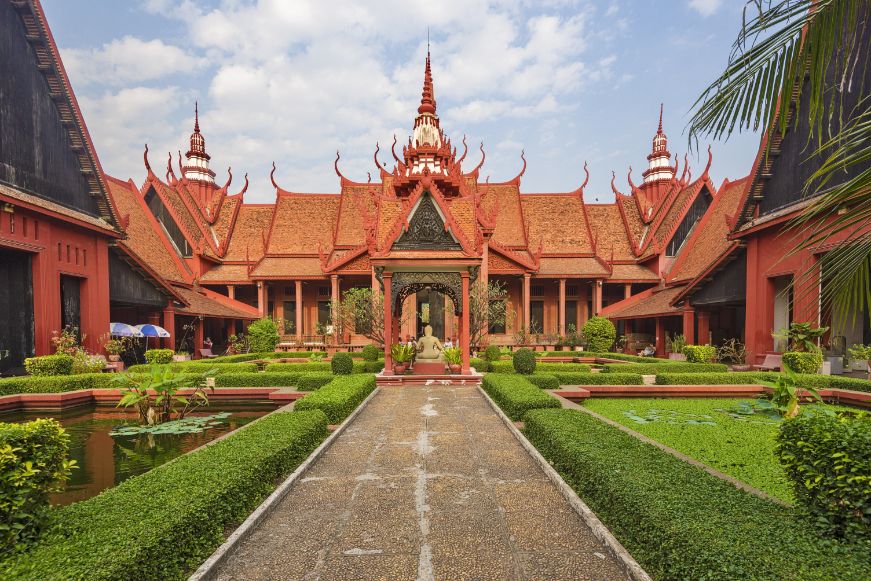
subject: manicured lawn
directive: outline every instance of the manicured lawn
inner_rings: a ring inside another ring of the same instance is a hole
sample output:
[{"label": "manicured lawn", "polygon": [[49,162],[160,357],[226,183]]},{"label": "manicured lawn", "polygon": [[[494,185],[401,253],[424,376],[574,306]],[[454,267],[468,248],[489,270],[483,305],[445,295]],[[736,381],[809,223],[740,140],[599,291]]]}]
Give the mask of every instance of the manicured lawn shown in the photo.
[{"label": "manicured lawn", "polygon": [[737,419],[725,412],[745,399],[666,399],[644,398],[619,399],[593,398],[583,404],[588,408],[658,441],[784,501],[793,502],[791,488],[781,467],[773,453],[779,422],[756,415]]}]

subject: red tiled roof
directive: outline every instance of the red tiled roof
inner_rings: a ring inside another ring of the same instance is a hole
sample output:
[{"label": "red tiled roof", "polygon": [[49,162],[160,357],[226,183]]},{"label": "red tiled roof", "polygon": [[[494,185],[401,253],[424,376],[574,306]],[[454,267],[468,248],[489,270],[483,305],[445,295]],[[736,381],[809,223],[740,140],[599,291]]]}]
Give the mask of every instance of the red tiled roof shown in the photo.
[{"label": "red tiled roof", "polygon": [[319,258],[315,257],[278,257],[266,256],[255,266],[251,273],[251,278],[276,277],[291,278],[301,276],[322,276],[324,275]]},{"label": "red tiled roof", "polygon": [[178,308],[177,312],[184,314],[212,317],[244,319],[248,320],[258,318],[259,314],[256,308],[201,287],[197,288],[190,288],[175,286],[174,288],[185,300],[189,306]]},{"label": "red tiled roof", "polygon": [[683,290],[683,286],[660,288],[651,289],[617,303],[605,307],[602,312],[602,316],[612,319],[627,319],[660,316],[671,316],[680,314],[682,309],[670,305],[671,301]]},{"label": "red tiled roof", "polygon": [[537,274],[550,275],[585,276],[604,277],[608,277],[608,270],[599,261],[592,257],[542,257],[540,260],[540,268]]},{"label": "red tiled roof", "polygon": [[580,196],[569,194],[549,194],[531,195],[527,194],[520,197],[529,235],[529,247],[534,250],[538,250],[540,242],[543,253],[592,253],[593,249],[590,239],[582,201]]},{"label": "red tiled roof", "polygon": [[596,251],[597,255],[607,260],[633,260],[635,256],[629,239],[619,207],[615,204],[603,204],[587,205],[586,209],[590,224],[591,231],[596,242]]},{"label": "red tiled roof", "polygon": [[364,213],[373,214],[376,210],[373,196],[379,194],[382,188],[381,184],[365,185],[344,185],[342,189],[335,242],[335,246],[355,246],[365,243],[364,218]]},{"label": "red tiled roof", "polygon": [[622,214],[625,220],[626,229],[632,241],[633,245],[640,246],[645,234],[646,226],[639,212],[637,205],[632,197],[624,196],[617,196],[617,202],[622,208]]},{"label": "red tiled roof", "polygon": [[244,283],[249,281],[248,272],[248,266],[245,264],[222,264],[214,266],[200,277],[201,282],[234,282]]},{"label": "red tiled roof", "polygon": [[273,218],[274,207],[270,205],[252,205],[242,204],[239,208],[235,224],[231,233],[227,250],[223,258],[228,261],[243,261],[249,259],[253,261],[259,260],[264,255],[264,242],[269,233]]},{"label": "red tiled roof", "polygon": [[227,239],[229,235],[233,220],[236,216],[238,210],[242,204],[242,197],[227,197],[222,204],[219,212],[212,227],[219,245],[223,244]]},{"label": "red tiled roof", "polygon": [[493,236],[494,240],[506,246],[525,246],[526,242],[522,214],[519,189],[518,184],[496,184],[494,185],[479,185],[479,190],[482,194],[481,208],[487,213],[493,212],[494,208],[498,210],[496,216],[496,226]]},{"label": "red tiled roof", "polygon": [[612,273],[609,280],[622,280],[645,281],[655,282],[660,280],[658,275],[650,269],[642,265],[636,264],[615,264],[612,268]]},{"label": "red tiled roof", "polygon": [[332,248],[334,231],[340,199],[340,195],[308,194],[281,194],[278,198],[269,238],[268,254],[316,254],[319,250],[327,254]]}]

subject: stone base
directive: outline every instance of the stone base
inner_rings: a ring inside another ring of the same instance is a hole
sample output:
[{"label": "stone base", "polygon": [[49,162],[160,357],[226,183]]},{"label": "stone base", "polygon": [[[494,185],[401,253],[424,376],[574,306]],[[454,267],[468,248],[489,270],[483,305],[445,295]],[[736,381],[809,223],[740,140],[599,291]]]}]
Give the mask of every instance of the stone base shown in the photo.
[{"label": "stone base", "polygon": [[444,385],[474,387],[480,385],[483,375],[477,372],[473,372],[466,374],[448,374],[443,371],[441,373],[431,374],[384,375],[380,373],[376,375],[376,384],[380,387],[417,387],[431,385]]},{"label": "stone base", "polygon": [[446,374],[446,365],[444,362],[436,361],[430,362],[418,361],[413,364],[412,374],[417,375],[442,375]]}]

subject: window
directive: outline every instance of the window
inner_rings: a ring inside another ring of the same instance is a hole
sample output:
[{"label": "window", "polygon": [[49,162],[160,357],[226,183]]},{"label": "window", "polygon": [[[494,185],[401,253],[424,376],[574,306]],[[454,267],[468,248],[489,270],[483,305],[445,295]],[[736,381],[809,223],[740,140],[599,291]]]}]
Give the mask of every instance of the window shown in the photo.
[{"label": "window", "polygon": [[179,253],[184,257],[192,257],[192,252],[191,247],[187,240],[158,195],[152,187],[146,195],[145,201],[150,210],[161,225]]},{"label": "window", "polygon": [[531,288],[531,296],[536,297],[541,297],[544,295],[543,286],[541,285],[532,285]]},{"label": "window", "polygon": [[283,305],[284,311],[284,334],[293,334],[296,330],[296,301],[284,301]]},{"label": "window", "polygon": [[319,287],[318,290],[318,296],[321,297],[329,297],[331,293],[330,291],[331,291],[330,287]]},{"label": "window", "polygon": [[566,327],[565,331],[568,332],[569,328],[569,325],[575,325],[577,331],[577,328],[578,302],[573,300],[567,300],[565,304],[565,321]]},{"label": "window", "polygon": [[531,333],[539,333],[543,332],[544,326],[544,301],[538,300],[530,301],[530,323],[529,328],[527,331]]},{"label": "window", "polygon": [[[489,323],[488,333],[493,334],[505,334],[506,332],[505,322],[504,321],[500,324]],[[503,303],[506,301],[490,301],[491,304],[498,303]]]},{"label": "window", "polygon": [[567,285],[566,290],[566,295],[569,296],[574,297],[578,295],[578,286],[576,285]]},{"label": "window", "polygon": [[331,314],[331,301],[318,301],[318,324],[325,326],[330,324]]}]

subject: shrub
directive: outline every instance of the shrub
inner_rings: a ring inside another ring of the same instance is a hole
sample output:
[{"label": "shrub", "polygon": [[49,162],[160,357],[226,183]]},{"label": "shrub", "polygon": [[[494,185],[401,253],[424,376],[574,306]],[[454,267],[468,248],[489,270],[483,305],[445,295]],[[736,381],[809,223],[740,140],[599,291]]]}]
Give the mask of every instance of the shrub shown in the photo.
[{"label": "shrub", "polygon": [[94,389],[116,387],[111,381],[114,374],[86,374],[62,376],[29,376],[13,377],[0,379],[0,395],[8,395],[22,393],[58,393],[88,389]]},{"label": "shrub", "polygon": [[336,377],[332,374],[327,372],[308,372],[300,374],[296,385],[299,391],[314,391],[331,382]]},{"label": "shrub", "polygon": [[[333,354],[331,362],[331,370],[334,375],[350,375],[353,371],[354,363],[349,353],[340,353],[342,352]],[[361,366],[362,368],[362,361]]]},{"label": "shrub", "polygon": [[715,363],[670,362],[668,363],[646,363],[606,364],[602,368],[603,373],[633,373],[646,374],[673,373],[694,373],[725,372],[729,370],[725,364]]},{"label": "shrub", "polygon": [[838,537],[871,540],[871,416],[865,413],[854,414],[850,413],[835,414],[821,410],[808,410],[796,417],[783,421],[777,438],[778,442],[775,452],[792,484],[796,499],[808,510],[814,521],[828,533]]},{"label": "shrub", "polygon": [[501,351],[499,347],[495,345],[489,345],[485,350],[483,357],[484,360],[491,362],[499,361],[501,358]]},{"label": "shrub", "polygon": [[488,374],[483,377],[482,387],[511,420],[517,421],[522,419],[527,410],[552,407],[561,407],[560,401],[546,393],[528,381],[526,376],[503,374]]},{"label": "shrub", "polygon": [[38,419],[30,422],[20,423],[0,423],[0,524],[0,554],[18,552],[34,541],[40,533],[48,514],[50,492],[56,491],[69,476],[75,462],[67,460],[69,445],[69,436],[55,419]]},{"label": "shrub", "polygon": [[251,323],[248,328],[248,339],[251,352],[274,352],[276,347],[280,340],[280,336],[275,323],[271,318],[263,318]]},{"label": "shrub", "polygon": [[361,353],[363,360],[368,361],[377,361],[381,357],[382,353],[380,349],[374,345],[370,344],[363,347]]},{"label": "shrub", "polygon": [[[603,358],[638,363],[643,363],[647,364],[654,363],[673,363],[673,360],[653,357],[642,357],[640,356],[614,352],[608,352],[600,353],[589,351],[585,351],[575,354],[581,356],[586,357]],[[555,353],[555,355],[560,355],[559,353]]]},{"label": "shrub", "polygon": [[589,373],[567,372],[553,372],[553,374],[558,380],[560,385],[639,385],[643,385],[643,378],[641,374],[633,373]]},{"label": "shrub", "polygon": [[759,385],[761,380],[773,381],[778,373],[764,372],[729,372],[707,373],[663,372],[665,373],[657,373],[655,381],[656,385],[725,385],[729,384],[744,385]]},{"label": "shrub", "polygon": [[215,381],[216,387],[296,387],[302,373],[296,372],[283,372],[261,373],[228,373],[220,374],[215,377]]},{"label": "shrub", "polygon": [[242,521],[274,488],[276,481],[296,468],[327,436],[327,421],[322,412],[274,413],[233,433],[228,437],[141,475],[131,478],[93,498],[58,509],[52,517],[54,527],[30,553],[5,563],[5,579],[54,579],[58,578],[100,580],[129,579],[172,579],[184,577],[223,541],[226,528]]},{"label": "shrub", "polygon": [[267,372],[331,372],[331,365],[327,362],[315,362],[311,363],[274,363],[266,365],[265,370]]},{"label": "shrub", "polygon": [[73,357],[66,354],[56,354],[34,357],[25,359],[25,368],[28,373],[33,376],[45,376],[68,375],[71,373],[73,364]]},{"label": "shrub", "polygon": [[686,356],[687,362],[694,363],[709,363],[713,361],[717,355],[717,351],[716,347],[708,345],[685,345],[682,350],[683,354]]},{"label": "shrub", "polygon": [[102,371],[106,366],[107,362],[103,356],[89,354],[83,349],[78,349],[73,355],[73,362],[71,374],[98,373]]},{"label": "shrub", "polygon": [[595,316],[588,319],[583,326],[582,331],[588,348],[593,351],[598,352],[607,352],[612,346],[616,338],[616,329],[614,325],[610,320],[599,316]]},{"label": "shrub", "polygon": [[652,577],[658,579],[867,579],[867,562],[862,551],[824,541],[795,516],[795,511],[739,490],[730,484],[590,416],[576,410],[536,410],[526,413],[524,433]]},{"label": "shrub", "polygon": [[[379,360],[373,361],[362,361],[363,367],[360,372],[367,373],[378,373],[383,369],[385,364],[383,359]],[[354,362],[354,373],[358,373],[357,369],[358,365],[358,362]]]},{"label": "shrub", "polygon": [[491,365],[490,361],[480,358],[470,358],[470,366],[474,368],[476,371],[484,373],[491,370]]},{"label": "shrub", "polygon": [[536,367],[537,372],[538,371],[549,373],[563,372],[586,373],[591,373],[591,367],[589,364],[577,363],[563,363],[543,362],[539,362]]},{"label": "shrub", "polygon": [[150,349],[145,351],[145,359],[148,364],[154,364],[159,365],[172,363],[173,359],[174,351],[170,349]]},{"label": "shrub", "polygon": [[533,351],[525,348],[522,348],[514,352],[512,360],[512,366],[517,373],[526,374],[531,374],[535,372],[536,366],[536,359]]},{"label": "shrub", "polygon": [[536,373],[535,374],[524,376],[524,378],[537,387],[541,389],[559,389],[560,383],[556,376],[550,374]]},{"label": "shrub", "polygon": [[821,353],[817,351],[806,352],[790,351],[782,354],[782,363],[787,367],[796,373],[805,374],[814,374],[818,372],[822,363],[823,358]]},{"label": "shrub", "polygon": [[327,416],[331,424],[338,424],[355,410],[375,388],[375,378],[371,375],[352,375],[337,377],[316,391],[297,401],[294,408],[299,411],[314,409],[322,410]]},{"label": "shrub", "polygon": [[[247,373],[259,371],[257,364],[251,363],[216,363],[206,360],[196,360],[198,361],[175,362],[168,365],[168,367],[172,372],[181,373],[179,372],[202,373],[207,371],[214,370],[217,374],[230,373]],[[133,365],[128,368],[128,373],[150,373],[152,368],[150,365]]]}]

